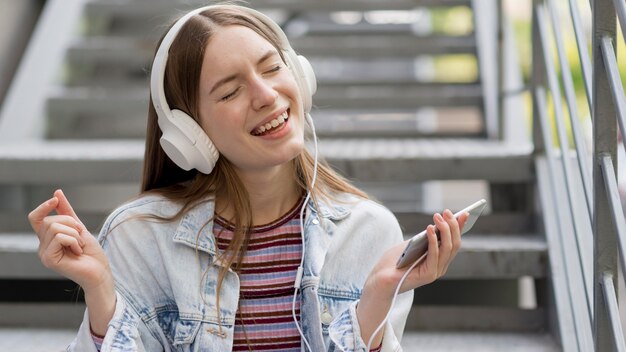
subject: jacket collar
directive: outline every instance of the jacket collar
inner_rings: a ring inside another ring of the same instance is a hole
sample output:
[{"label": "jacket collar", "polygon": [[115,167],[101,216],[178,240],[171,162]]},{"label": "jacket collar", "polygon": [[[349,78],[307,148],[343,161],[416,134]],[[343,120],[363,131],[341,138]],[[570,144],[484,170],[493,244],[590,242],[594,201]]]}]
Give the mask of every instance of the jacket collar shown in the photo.
[{"label": "jacket collar", "polygon": [[212,255],[216,255],[216,248],[215,239],[213,233],[213,219],[215,211],[215,203],[213,198],[210,198],[191,209],[183,216],[174,234],[173,241],[177,243],[181,243],[208,253]]},{"label": "jacket collar", "polygon": [[350,214],[350,210],[345,206],[337,203],[333,201],[323,198],[318,201],[318,209],[316,209],[315,204],[311,198],[307,205],[309,212],[317,214],[321,217],[327,219],[334,221],[338,221],[344,219]]},{"label": "jacket collar", "polygon": [[[215,239],[213,233],[213,219],[215,212],[215,203],[213,198],[210,198],[189,210],[183,217],[177,227],[173,237],[174,242],[183,244],[207,253],[214,256],[217,252]],[[309,213],[316,214],[320,217],[334,221],[338,221],[344,219],[350,214],[350,210],[344,205],[321,198],[318,204],[317,210],[314,203],[311,199],[307,204]]]}]

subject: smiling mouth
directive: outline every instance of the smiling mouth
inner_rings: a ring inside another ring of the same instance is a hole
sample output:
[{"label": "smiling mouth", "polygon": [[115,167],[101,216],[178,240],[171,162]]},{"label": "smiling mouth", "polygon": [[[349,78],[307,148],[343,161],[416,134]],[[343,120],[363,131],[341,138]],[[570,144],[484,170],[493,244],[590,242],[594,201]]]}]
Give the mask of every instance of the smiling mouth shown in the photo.
[{"label": "smiling mouth", "polygon": [[255,136],[261,136],[266,135],[278,130],[283,127],[288,120],[288,110],[282,114],[278,117],[252,131],[251,134]]}]

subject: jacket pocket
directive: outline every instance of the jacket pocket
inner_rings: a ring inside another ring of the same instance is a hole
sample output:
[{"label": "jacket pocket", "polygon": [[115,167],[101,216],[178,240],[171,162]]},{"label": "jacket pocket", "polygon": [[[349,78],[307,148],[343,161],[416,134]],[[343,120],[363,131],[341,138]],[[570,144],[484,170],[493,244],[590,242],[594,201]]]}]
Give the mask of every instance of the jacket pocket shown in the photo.
[{"label": "jacket pocket", "polygon": [[335,318],[342,314],[350,305],[354,300],[341,297],[320,294],[318,296],[320,305],[320,319],[322,326],[322,332],[324,336],[328,336],[328,332],[329,326]]},{"label": "jacket pocket", "polygon": [[193,344],[201,324],[200,325],[200,321],[194,320],[181,320],[176,324],[173,339],[173,344],[175,347],[183,345],[189,345]]},{"label": "jacket pocket", "polygon": [[219,352],[232,350],[233,336],[233,326],[224,324],[220,327],[217,323],[196,320],[182,319],[176,324],[175,333],[173,339],[173,343],[174,351],[181,352],[201,352],[214,351]]}]

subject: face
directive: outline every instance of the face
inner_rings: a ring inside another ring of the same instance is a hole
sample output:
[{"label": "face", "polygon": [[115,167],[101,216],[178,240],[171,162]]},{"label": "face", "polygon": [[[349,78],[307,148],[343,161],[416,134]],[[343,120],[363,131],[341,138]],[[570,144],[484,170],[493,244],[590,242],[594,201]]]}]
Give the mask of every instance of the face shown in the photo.
[{"label": "face", "polygon": [[300,96],[295,79],[274,46],[251,29],[243,26],[226,26],[218,29],[209,40],[201,71],[199,108],[200,112],[201,125],[220,153],[240,170],[252,171],[284,165],[298,155],[304,147],[304,115]]}]

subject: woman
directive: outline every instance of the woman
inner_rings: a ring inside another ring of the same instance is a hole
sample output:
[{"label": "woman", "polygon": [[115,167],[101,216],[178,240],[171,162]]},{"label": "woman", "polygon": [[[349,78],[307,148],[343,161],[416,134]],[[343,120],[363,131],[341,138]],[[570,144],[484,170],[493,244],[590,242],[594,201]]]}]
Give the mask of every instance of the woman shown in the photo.
[{"label": "woman", "polygon": [[[398,301],[382,331],[375,333],[391,306],[395,289],[405,271],[394,266],[405,245],[395,216],[322,164],[305,149],[305,130],[313,127],[308,114],[316,83],[307,61],[294,53],[279,27],[263,14],[237,5],[217,5],[195,10],[177,21],[162,39],[153,64],[144,169],[141,196],[115,210],[106,221],[97,242],[84,227],[61,190],[29,214],[29,219],[40,240],[40,257],[43,264],[76,282],[84,289],[87,310],[78,334],[68,351],[227,351],[231,350],[330,351],[366,351],[368,340],[376,350],[397,351],[412,300],[412,290],[443,275],[460,246],[460,230],[467,216],[455,219],[450,211],[434,215],[435,226],[428,226],[429,250],[426,260],[417,266],[402,285]],[[440,231],[440,245],[434,230]]]}]

